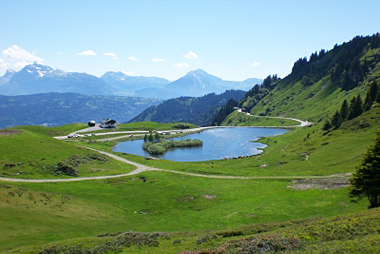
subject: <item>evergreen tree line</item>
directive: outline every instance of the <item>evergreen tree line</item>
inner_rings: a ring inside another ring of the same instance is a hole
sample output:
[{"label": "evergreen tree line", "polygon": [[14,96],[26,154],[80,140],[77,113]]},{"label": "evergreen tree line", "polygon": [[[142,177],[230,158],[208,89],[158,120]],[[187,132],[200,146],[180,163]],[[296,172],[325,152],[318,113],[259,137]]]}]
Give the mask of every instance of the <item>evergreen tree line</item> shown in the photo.
[{"label": "evergreen tree line", "polygon": [[144,137],[144,143],[147,142],[160,142],[161,140],[160,134],[158,132],[154,132],[150,131],[148,136],[148,134],[145,134]]},{"label": "evergreen tree line", "polygon": [[349,104],[348,104],[347,100],[344,100],[339,110],[336,111],[330,120],[326,120],[322,128],[322,130],[328,131],[332,129],[337,129],[341,126],[344,121],[351,120],[359,116],[364,112],[370,110],[374,102],[380,103],[380,89],[374,80],[369,87],[367,94],[363,104],[363,102],[360,95],[352,98]]},{"label": "evergreen tree line", "polygon": [[230,99],[216,114],[213,119],[211,125],[215,126],[219,126],[224,120],[227,116],[233,112],[235,107],[238,105],[238,102],[233,99]]},{"label": "evergreen tree line", "polygon": [[358,36],[349,42],[339,46],[335,45],[334,49],[328,51],[322,50],[318,53],[316,52],[310,55],[309,61],[306,57],[298,59],[294,64],[290,77],[300,79],[302,84],[306,86],[312,85],[323,77],[330,74],[332,82],[346,91],[350,90],[358,86],[367,74],[379,61],[362,61],[360,60],[364,53],[370,50],[375,49],[380,47],[380,34],[378,33],[371,36]]},{"label": "evergreen tree line", "polygon": [[248,112],[255,106],[267,95],[275,88],[280,78],[278,78],[277,74],[273,74],[275,75],[270,75],[266,78],[264,80],[261,86],[257,85],[256,85],[246,93],[245,98],[241,100],[238,104],[238,107],[243,108],[244,106],[245,111]]}]

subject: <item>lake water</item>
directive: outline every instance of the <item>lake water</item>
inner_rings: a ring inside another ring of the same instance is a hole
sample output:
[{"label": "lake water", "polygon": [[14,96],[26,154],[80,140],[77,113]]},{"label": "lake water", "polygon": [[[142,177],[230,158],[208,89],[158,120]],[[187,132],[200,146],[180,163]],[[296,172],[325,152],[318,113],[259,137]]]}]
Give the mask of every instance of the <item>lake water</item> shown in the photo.
[{"label": "lake water", "polygon": [[[169,150],[163,155],[153,157],[162,159],[183,162],[194,161],[219,160],[219,159],[260,154],[266,145],[258,142],[252,142],[257,140],[262,137],[267,137],[280,135],[289,131],[285,129],[271,128],[234,127],[227,127],[221,128],[208,129],[198,133],[188,135],[184,137],[177,138],[173,138],[173,140],[191,139],[198,139],[203,141],[203,147],[187,148],[178,148],[173,150]],[[143,140],[122,142],[116,145],[113,149],[113,151],[144,156],[150,156],[142,148]]]}]

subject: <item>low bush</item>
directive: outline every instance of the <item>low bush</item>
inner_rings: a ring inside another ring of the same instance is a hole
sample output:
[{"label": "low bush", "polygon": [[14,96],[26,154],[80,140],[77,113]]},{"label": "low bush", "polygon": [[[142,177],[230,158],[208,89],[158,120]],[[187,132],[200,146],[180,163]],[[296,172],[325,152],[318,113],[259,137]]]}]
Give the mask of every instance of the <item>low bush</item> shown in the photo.
[{"label": "low bush", "polygon": [[[128,232],[123,233],[119,233],[115,234],[114,239],[98,245],[93,248],[84,248],[80,245],[74,246],[53,246],[45,249],[40,252],[40,254],[96,254],[107,253],[111,252],[114,253],[119,253],[125,248],[133,246],[137,246],[158,247],[160,238],[165,239],[170,239],[169,235],[165,233],[150,233]],[[102,235],[98,237],[103,237],[106,235]]]},{"label": "low bush", "polygon": [[93,163],[97,161],[103,163],[109,160],[107,156],[100,154],[92,153],[86,156],[82,155],[83,156],[74,155],[63,161],[58,162],[56,166],[54,167],[54,171],[57,175],[62,174],[70,176],[79,176],[79,171],[76,169],[82,164],[86,164]]}]

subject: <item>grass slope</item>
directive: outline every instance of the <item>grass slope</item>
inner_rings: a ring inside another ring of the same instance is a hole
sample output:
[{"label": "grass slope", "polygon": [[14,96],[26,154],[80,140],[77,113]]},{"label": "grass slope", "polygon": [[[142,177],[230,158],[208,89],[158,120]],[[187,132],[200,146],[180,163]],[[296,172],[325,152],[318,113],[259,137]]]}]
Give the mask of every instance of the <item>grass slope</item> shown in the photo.
[{"label": "grass slope", "polygon": [[292,126],[299,125],[299,122],[287,119],[277,119],[261,117],[254,117],[246,115],[246,113],[240,113],[236,111],[226,117],[226,119],[220,124],[223,126],[285,126]]},{"label": "grass slope", "polygon": [[173,231],[223,230],[248,224],[289,220],[304,218],[321,218],[365,209],[365,201],[357,204],[349,202],[347,189],[329,190],[308,190],[300,191],[287,188],[289,181],[283,180],[224,180],[208,179],[157,172],[147,172],[137,176],[88,182],[31,184],[1,184],[1,206],[0,213],[2,238],[0,244],[2,250],[7,250],[24,245],[41,244],[53,241],[129,230],[150,232],[155,231]]},{"label": "grass slope", "polygon": [[[52,130],[55,134],[57,129],[53,130],[49,128],[41,127],[22,127],[21,131],[13,135],[4,135],[0,136],[0,174],[7,177],[30,178],[51,178],[55,177],[54,168],[57,163],[68,159],[74,156],[87,156],[95,153],[84,148],[79,147],[74,144],[66,143],[54,139],[45,135],[51,135]],[[117,174],[130,172],[135,167],[110,159],[106,162],[91,163],[83,164],[78,167],[80,176],[91,176]],[[67,130],[63,127],[57,131],[61,132],[71,131],[72,129]]]}]

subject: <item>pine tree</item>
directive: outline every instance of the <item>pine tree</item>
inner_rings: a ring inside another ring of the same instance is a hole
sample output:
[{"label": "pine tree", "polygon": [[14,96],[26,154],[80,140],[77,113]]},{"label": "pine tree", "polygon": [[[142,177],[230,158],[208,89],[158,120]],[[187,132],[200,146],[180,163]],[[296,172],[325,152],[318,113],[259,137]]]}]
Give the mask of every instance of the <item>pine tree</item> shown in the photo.
[{"label": "pine tree", "polygon": [[355,97],[351,99],[349,107],[347,119],[350,120],[354,118],[355,118],[355,107],[356,101]]},{"label": "pine tree", "polygon": [[351,177],[350,182],[349,194],[351,198],[356,198],[356,200],[361,199],[363,195],[367,196],[370,203],[369,209],[370,208],[380,207],[380,133],[378,133],[373,145],[369,147],[365,155],[363,156],[362,161],[357,170]]},{"label": "pine tree", "polygon": [[339,112],[337,110],[336,112],[333,116],[331,120],[331,125],[334,129],[338,129],[341,125],[342,124],[342,120]]},{"label": "pine tree", "polygon": [[370,96],[373,103],[375,101],[378,93],[379,88],[375,81],[373,81],[370,86],[369,91]]},{"label": "pine tree", "polygon": [[340,113],[340,114],[342,121],[343,121],[347,120],[348,114],[348,105],[347,100],[344,100],[341,106]]},{"label": "pine tree", "polygon": [[144,137],[144,142],[147,142],[148,138],[147,134],[145,134]]},{"label": "pine tree", "polygon": [[353,119],[361,115],[363,111],[363,104],[360,95],[357,95],[359,96],[353,98],[350,102],[350,107],[348,117],[349,120]]},{"label": "pine tree", "polygon": [[380,103],[380,84],[379,84],[377,92],[376,99],[375,99],[377,103]]},{"label": "pine tree", "polygon": [[356,98],[356,108],[355,106],[356,113],[356,117],[360,116],[363,112],[363,103],[361,98],[359,94]]},{"label": "pine tree", "polygon": [[160,136],[158,132],[155,132],[155,137],[154,137],[157,142],[160,142]]},{"label": "pine tree", "polygon": [[148,137],[148,141],[150,142],[153,142],[154,138],[153,139],[153,135],[151,131]]},{"label": "pine tree", "polygon": [[373,102],[370,92],[368,90],[368,92],[365,99],[363,107],[363,110],[366,111],[370,110],[372,106]]},{"label": "pine tree", "polygon": [[322,130],[327,131],[329,131],[331,128],[332,127],[330,121],[328,120],[327,119],[322,128]]}]

